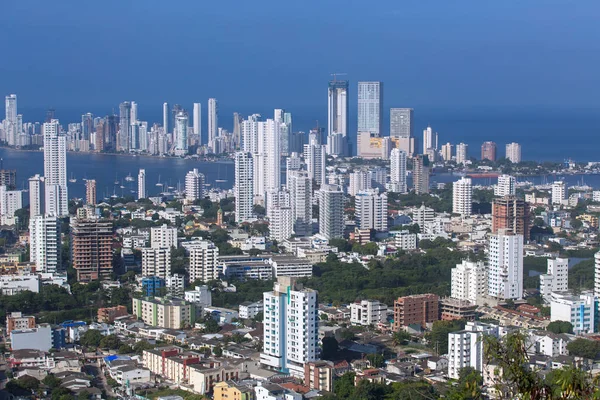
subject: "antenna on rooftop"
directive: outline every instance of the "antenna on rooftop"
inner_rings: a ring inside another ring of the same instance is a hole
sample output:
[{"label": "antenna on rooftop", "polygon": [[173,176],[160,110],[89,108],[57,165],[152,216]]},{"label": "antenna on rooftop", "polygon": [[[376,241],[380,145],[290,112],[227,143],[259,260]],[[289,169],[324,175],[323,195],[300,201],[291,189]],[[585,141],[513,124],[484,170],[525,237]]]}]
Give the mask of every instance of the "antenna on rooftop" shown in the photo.
[{"label": "antenna on rooftop", "polygon": [[336,82],[337,80],[337,76],[345,76],[349,74],[345,73],[332,73],[329,75],[333,76],[333,82]]}]

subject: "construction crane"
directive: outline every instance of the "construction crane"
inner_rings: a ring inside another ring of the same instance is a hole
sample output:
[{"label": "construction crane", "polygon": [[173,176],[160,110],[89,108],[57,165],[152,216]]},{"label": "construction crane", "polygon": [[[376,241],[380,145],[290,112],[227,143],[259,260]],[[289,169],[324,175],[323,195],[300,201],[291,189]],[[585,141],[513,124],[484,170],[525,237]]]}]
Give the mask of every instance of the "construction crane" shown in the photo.
[{"label": "construction crane", "polygon": [[345,73],[332,73],[329,75],[333,76],[333,82],[336,82],[337,80],[337,76],[344,76],[349,74]]}]

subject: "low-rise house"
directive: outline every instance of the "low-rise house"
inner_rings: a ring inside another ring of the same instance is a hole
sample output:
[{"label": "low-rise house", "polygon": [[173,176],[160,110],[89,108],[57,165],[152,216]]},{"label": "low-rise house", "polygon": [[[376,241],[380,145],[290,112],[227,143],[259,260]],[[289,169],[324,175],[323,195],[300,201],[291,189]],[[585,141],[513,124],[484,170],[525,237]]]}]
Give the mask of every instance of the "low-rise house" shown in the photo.
[{"label": "low-rise house", "polygon": [[260,384],[254,388],[256,400],[302,400],[302,395],[290,389],[287,389],[277,384],[270,383],[266,384]]}]

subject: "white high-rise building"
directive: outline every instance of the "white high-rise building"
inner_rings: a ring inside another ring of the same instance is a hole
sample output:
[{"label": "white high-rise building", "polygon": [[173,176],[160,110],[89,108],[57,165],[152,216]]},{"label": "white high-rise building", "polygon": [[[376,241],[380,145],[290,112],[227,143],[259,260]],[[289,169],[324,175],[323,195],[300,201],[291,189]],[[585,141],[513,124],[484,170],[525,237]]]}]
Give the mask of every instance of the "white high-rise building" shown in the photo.
[{"label": "white high-rise building", "polygon": [[456,145],[456,163],[459,164],[465,164],[468,159],[468,145],[464,143],[460,143]]},{"label": "white high-rise building", "polygon": [[543,297],[549,298],[552,292],[564,292],[568,291],[568,279],[569,259],[566,258],[547,259],[547,273],[540,275],[540,292]]},{"label": "white high-rise building", "polygon": [[594,285],[594,294],[598,297],[600,297],[600,252],[596,252],[594,256],[595,262],[595,266]]},{"label": "white high-rise building", "polygon": [[254,175],[255,181],[254,194],[258,196],[264,196],[265,192],[272,190],[279,190],[281,183],[281,159],[280,136],[280,124],[270,118],[266,121],[262,122],[258,122],[258,148],[254,158]]},{"label": "white high-rise building", "polygon": [[552,204],[562,204],[565,199],[567,199],[567,187],[564,181],[555,181],[552,185],[552,191],[551,189],[552,195],[551,194]]},{"label": "white high-rise building", "polygon": [[164,133],[166,136],[169,132],[169,107],[167,102],[163,103],[163,125]]},{"label": "white high-rise building", "polygon": [[174,135],[175,147],[174,151],[175,155],[182,156],[187,155],[188,151],[188,116],[186,112],[180,111],[175,118],[175,124]]},{"label": "white high-rise building", "polygon": [[327,239],[342,238],[343,236],[345,226],[344,215],[344,195],[341,189],[337,185],[323,184],[318,192],[319,208],[319,234]]},{"label": "white high-rise building", "polygon": [[44,167],[45,189],[45,214],[55,216],[65,216],[69,215],[68,208],[67,170],[66,159],[66,136],[60,132],[60,125],[58,120],[53,120],[43,125],[44,143]]},{"label": "white high-rise building", "polygon": [[278,205],[271,208],[271,215],[269,219],[269,230],[271,239],[280,242],[291,237],[294,233],[293,209],[292,209],[291,205]]},{"label": "white high-rise building", "polygon": [[177,227],[170,227],[165,224],[158,227],[151,227],[151,248],[166,248],[170,249],[173,247],[178,247],[177,236]]},{"label": "white high-rise building", "polygon": [[155,276],[164,279],[166,279],[171,276],[171,248],[142,248],[142,277],[148,277]]},{"label": "white high-rise building", "polygon": [[197,168],[195,168],[186,174],[185,183],[185,191],[186,201],[193,202],[204,197],[204,185],[205,179],[204,174],[200,173]]},{"label": "white high-rise building", "polygon": [[500,197],[508,196],[512,196],[516,195],[516,178],[513,176],[504,174],[499,176],[497,184],[494,189],[494,195]]},{"label": "white high-rise building", "polygon": [[441,146],[441,154],[442,158],[444,161],[448,161],[452,160],[452,144],[449,142]]},{"label": "white high-rise building", "polygon": [[260,357],[260,363],[270,367],[290,374],[297,377],[304,377],[304,364],[317,360],[318,342],[318,299],[317,292],[311,289],[304,288],[296,282],[295,278],[289,277],[279,277],[272,292],[263,293],[264,314],[263,321],[264,327],[263,350]]},{"label": "white high-rise building", "polygon": [[5,97],[5,110],[6,114],[5,116],[4,127],[6,138],[9,145],[14,146],[18,144],[18,137],[21,132],[18,132],[17,115],[17,98],[16,94],[10,94]]},{"label": "white high-rise building", "polygon": [[387,216],[387,194],[383,193],[380,195],[376,189],[374,190],[368,190],[357,193],[355,200],[355,208],[356,224],[359,229],[371,229],[382,232],[386,232],[388,229]]},{"label": "white high-rise building", "polygon": [[258,123],[262,117],[258,114],[253,114],[246,119],[242,121],[241,126],[241,147],[242,151],[247,152],[253,154],[258,152]]},{"label": "white high-rise building", "polygon": [[515,234],[507,230],[499,230],[498,234],[494,234],[490,236],[489,245],[488,266],[488,295],[502,300],[511,299],[521,299],[523,296],[523,236]]},{"label": "white high-rise building", "polygon": [[513,143],[506,144],[506,158],[512,162],[513,163],[520,163],[521,161],[521,145],[518,143],[513,142]]},{"label": "white high-rise building", "polygon": [[218,101],[214,98],[210,98],[208,101],[208,145],[214,152],[216,143],[216,139],[218,135]]},{"label": "white high-rise building", "polygon": [[589,333],[594,333],[598,332],[598,297],[590,291],[582,293],[578,295],[574,295],[570,293],[561,293],[555,292],[552,296],[550,304],[551,314],[550,321],[565,321],[570,322],[573,326],[573,333],[579,335]]},{"label": "white high-rise building", "polygon": [[202,121],[202,114],[201,103],[194,103],[193,106],[193,126],[194,134],[199,136],[198,137],[199,144],[201,144],[202,126],[201,127]]},{"label": "white high-rise building", "polygon": [[376,300],[362,300],[350,304],[350,322],[352,325],[373,326],[377,326],[380,322],[384,322],[387,320],[388,310],[388,306]]},{"label": "white high-rise building", "polygon": [[138,104],[134,101],[132,101],[131,104],[130,116],[130,120],[132,124],[136,123],[138,120]]},{"label": "white high-rise building", "polygon": [[378,137],[382,135],[383,103],[383,82],[358,82],[358,132],[368,132],[373,136]]},{"label": "white high-rise building", "polygon": [[453,379],[458,379],[461,369],[470,367],[482,373],[485,367],[484,360],[484,342],[482,339],[483,335],[490,335],[496,337],[501,335],[500,328],[496,325],[486,324],[479,322],[467,322],[464,330],[448,333],[448,376]]},{"label": "white high-rise building", "polygon": [[189,248],[190,255],[189,258],[189,281],[193,282],[198,279],[204,282],[211,280],[215,280],[219,278],[218,260],[219,248],[209,241],[195,241]]},{"label": "white high-rise building", "polygon": [[429,126],[423,130],[423,153],[421,154],[427,154],[428,149],[430,149],[434,148],[434,138],[432,128]]},{"label": "white high-rise building", "polygon": [[468,300],[476,304],[477,298],[487,295],[487,268],[483,262],[471,262],[464,259],[461,264],[457,264],[456,267],[451,270],[451,297],[462,300]]},{"label": "white high-rise building", "polygon": [[30,214],[30,218],[41,215],[45,212],[42,206],[42,200],[43,178],[38,174],[37,174],[29,179],[29,198]]},{"label": "white high-rise building", "polygon": [[308,173],[311,179],[319,186],[323,185],[326,180],[326,146],[312,143],[304,145],[304,157]]},{"label": "white high-rise building", "polygon": [[298,153],[294,152],[292,152],[286,159],[286,171],[288,175],[291,171],[296,171],[301,169],[302,167],[302,160]]},{"label": "white high-rise building", "polygon": [[23,192],[19,190],[7,190],[7,186],[3,185],[0,188],[0,222],[4,225],[8,225],[10,226],[15,225],[16,221],[15,216],[15,212],[23,207],[22,200]]},{"label": "white high-rise building", "polygon": [[145,169],[140,169],[138,175],[138,191],[137,195],[139,201],[139,199],[147,198],[146,183],[146,174]]},{"label": "white high-rise building", "polygon": [[249,221],[253,218],[254,192],[254,175],[253,158],[251,154],[246,152],[237,152],[235,155],[235,182],[234,186],[235,208],[235,218],[238,223]]},{"label": "white high-rise building", "polygon": [[30,242],[30,261],[36,264],[36,272],[54,273],[61,268],[61,249],[60,228],[61,224],[59,220],[56,216],[36,216],[30,220],[29,226]]},{"label": "white high-rise building", "polygon": [[339,81],[335,80],[329,82],[328,89],[328,120],[327,143],[327,153],[338,156],[344,156],[347,152],[349,121],[349,101],[348,90],[349,86],[347,80]]},{"label": "white high-rise building", "polygon": [[453,213],[458,214],[464,217],[472,215],[472,183],[471,178],[463,178],[453,183]]},{"label": "white high-rise building", "polygon": [[357,171],[349,174],[348,184],[348,188],[347,193],[351,196],[356,196],[359,192],[367,190],[372,188],[372,181],[369,172],[365,171]]},{"label": "white high-rise building", "polygon": [[390,137],[410,138],[414,136],[413,131],[413,108],[390,108]]},{"label": "white high-rise building", "polygon": [[407,155],[405,151],[398,149],[392,149],[390,157],[390,183],[389,188],[391,192],[406,193],[407,191],[407,181],[406,177],[407,163]]},{"label": "white high-rise building", "polygon": [[287,177],[288,183],[288,188],[290,192],[290,202],[292,209],[293,229],[295,235],[300,236],[312,235],[312,181],[306,171],[294,170],[296,171],[288,171]]}]

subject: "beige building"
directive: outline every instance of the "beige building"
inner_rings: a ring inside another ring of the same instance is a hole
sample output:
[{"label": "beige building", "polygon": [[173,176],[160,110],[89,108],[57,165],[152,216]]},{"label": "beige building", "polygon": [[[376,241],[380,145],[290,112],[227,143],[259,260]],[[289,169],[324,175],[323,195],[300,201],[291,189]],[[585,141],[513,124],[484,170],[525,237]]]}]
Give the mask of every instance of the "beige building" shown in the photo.
[{"label": "beige building", "polygon": [[187,327],[193,326],[195,319],[195,306],[181,299],[175,298],[163,298],[158,297],[151,299],[133,299],[133,314],[139,319],[152,326],[173,329],[181,329]]}]

